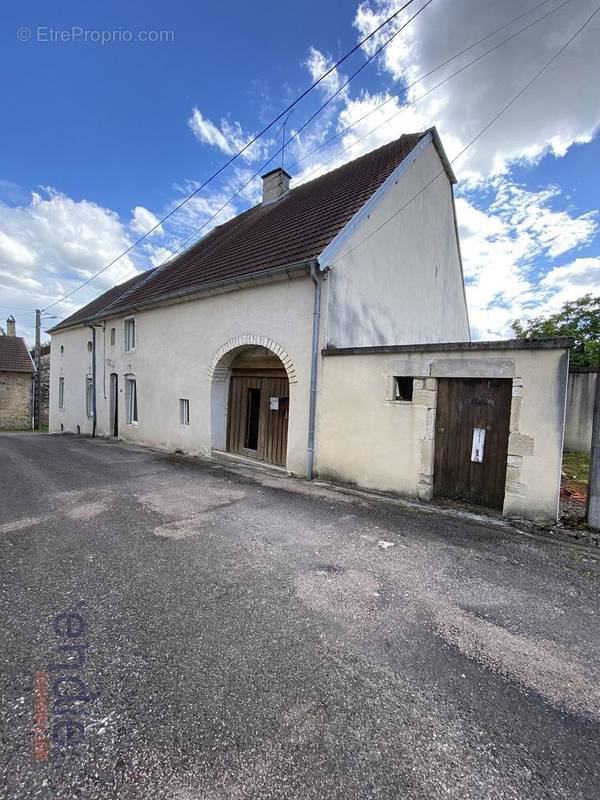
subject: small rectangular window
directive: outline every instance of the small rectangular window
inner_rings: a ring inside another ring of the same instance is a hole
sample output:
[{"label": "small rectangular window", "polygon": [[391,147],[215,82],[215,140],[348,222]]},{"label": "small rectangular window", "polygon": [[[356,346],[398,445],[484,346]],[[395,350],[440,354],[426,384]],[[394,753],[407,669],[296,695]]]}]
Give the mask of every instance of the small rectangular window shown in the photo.
[{"label": "small rectangular window", "polygon": [[180,424],[186,426],[190,425],[189,403],[189,399],[179,399],[180,419]]},{"label": "small rectangular window", "polygon": [[64,377],[59,377],[58,394],[58,405],[59,409],[64,409]]},{"label": "small rectangular window", "polygon": [[398,376],[394,376],[394,400],[401,401],[412,401],[413,397],[413,377]]},{"label": "small rectangular window", "polygon": [[126,418],[128,424],[136,424],[138,420],[137,384],[135,379],[127,378],[126,381]]},{"label": "small rectangular window", "polygon": [[129,319],[124,321],[125,346],[125,350],[130,351],[135,350],[136,344],[136,340],[135,319]]},{"label": "small rectangular window", "polygon": [[110,331],[110,346],[114,346],[116,342],[116,328],[112,327]]},{"label": "small rectangular window", "polygon": [[93,405],[93,380],[91,376],[86,376],[86,412],[88,417],[93,417],[94,406]]}]

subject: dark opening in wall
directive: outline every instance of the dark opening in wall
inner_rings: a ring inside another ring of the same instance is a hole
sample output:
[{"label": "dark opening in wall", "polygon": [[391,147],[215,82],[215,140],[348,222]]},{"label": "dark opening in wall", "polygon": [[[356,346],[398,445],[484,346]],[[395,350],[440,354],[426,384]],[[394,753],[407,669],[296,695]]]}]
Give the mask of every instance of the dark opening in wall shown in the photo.
[{"label": "dark opening in wall", "polygon": [[257,450],[258,446],[258,440],[260,411],[261,391],[257,388],[249,388],[247,399],[247,411],[246,434],[245,447],[252,450]]},{"label": "dark opening in wall", "polygon": [[404,401],[412,401],[413,397],[413,378],[404,376],[394,376],[394,392],[395,394],[394,399]]}]

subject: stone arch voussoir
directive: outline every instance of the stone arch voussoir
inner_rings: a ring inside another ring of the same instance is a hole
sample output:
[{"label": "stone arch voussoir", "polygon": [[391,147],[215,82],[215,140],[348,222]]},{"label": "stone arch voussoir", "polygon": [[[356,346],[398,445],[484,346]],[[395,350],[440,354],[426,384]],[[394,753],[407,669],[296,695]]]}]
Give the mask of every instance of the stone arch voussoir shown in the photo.
[{"label": "stone arch voussoir", "polygon": [[243,334],[233,338],[220,347],[211,360],[207,376],[209,383],[225,383],[231,363],[240,351],[249,346],[258,346],[265,347],[278,356],[282,362],[287,373],[290,384],[297,383],[295,367],[291,359],[286,352],[278,343],[267,337],[255,334]]}]

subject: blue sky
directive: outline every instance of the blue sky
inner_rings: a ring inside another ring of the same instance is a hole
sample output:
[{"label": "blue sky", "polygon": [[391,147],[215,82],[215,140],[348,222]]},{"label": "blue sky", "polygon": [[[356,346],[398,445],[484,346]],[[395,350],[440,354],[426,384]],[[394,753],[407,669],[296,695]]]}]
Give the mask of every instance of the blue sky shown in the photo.
[{"label": "blue sky", "polygon": [[[385,0],[365,2],[304,2],[204,4],[141,2],[92,4],[31,2],[2,9],[3,124],[0,133],[0,287],[0,320],[13,310],[21,333],[31,338],[31,307],[49,305],[101,268],[200,183],[339,56],[398,6]],[[559,307],[563,301],[600,288],[599,188],[600,145],[596,134],[600,120],[599,57],[600,14],[525,97],[454,166],[459,179],[457,205],[474,338],[510,336],[510,319]],[[377,111],[376,106],[449,57],[540,2],[470,0],[433,0],[286,150],[289,165],[365,114],[370,116],[290,169],[297,180],[304,180],[406,132],[436,125],[452,158],[594,10],[593,0],[549,1]],[[127,257],[53,310],[61,318],[118,280],[163,259],[204,223],[203,232],[254,202],[259,184],[254,180],[245,196],[236,198],[213,223],[209,218],[278,148],[275,130]],[[295,109],[287,126],[293,132],[364,60],[367,49],[356,54]],[[418,99],[441,79],[525,25],[550,12],[554,12],[422,99]],[[140,31],[162,31],[162,42],[137,42]],[[405,23],[426,2],[415,0],[396,25]],[[115,41],[103,45],[93,40],[104,32],[116,31]],[[75,41],[49,41],[51,28],[68,38]]]}]

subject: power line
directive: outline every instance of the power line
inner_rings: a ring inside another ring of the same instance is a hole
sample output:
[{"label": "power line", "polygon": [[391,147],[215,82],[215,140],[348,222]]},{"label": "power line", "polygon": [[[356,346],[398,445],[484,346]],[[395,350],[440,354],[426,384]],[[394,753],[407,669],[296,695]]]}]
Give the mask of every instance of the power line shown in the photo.
[{"label": "power line", "polygon": [[[323,167],[336,160],[341,155],[369,137],[374,133],[386,125],[406,110],[415,105],[440,87],[514,38],[569,4],[573,0],[566,0],[548,12],[520,29],[467,63],[433,86],[421,95],[407,103],[378,125],[359,138],[337,152],[305,177],[305,180],[317,174]],[[414,86],[420,81],[448,63],[448,60],[419,78],[399,93],[390,97],[324,143],[310,153],[295,162],[290,166],[294,166],[340,135],[346,132],[388,103],[388,102]],[[470,49],[484,40],[480,40],[469,48]],[[465,49],[453,59],[467,51]],[[494,34],[489,34],[485,39]]]},{"label": "power line", "polygon": [[[407,92],[416,85],[439,70],[464,54],[539,8],[547,4],[552,0],[544,0],[520,15],[519,15],[442,62],[435,67],[420,76],[397,92],[391,95],[384,101],[350,124],[333,135],[311,151],[289,165],[290,169],[354,127],[376,111]],[[461,71],[479,60],[533,25],[553,14],[573,0],[567,0],[533,21],[476,58],[431,89],[427,93],[438,87]],[[416,102],[422,98],[417,98]],[[406,107],[414,103],[410,103]]]},{"label": "power line", "polygon": [[[373,59],[377,57],[390,42],[414,20],[433,0],[429,0],[403,25],[399,28],[363,62],[361,66],[348,78],[336,90],[287,140],[283,142],[280,148],[272,154],[270,158],[255,172],[246,181],[216,212],[189,235],[178,243],[174,251],[170,253],[165,261],[160,263],[155,269],[159,269],[168,264],[175,254],[220,214],[238,196],[251,184],[278,155],[283,153],[285,149],[343,90]],[[290,166],[294,166],[300,161],[298,160]],[[551,0],[544,0],[545,4]]]},{"label": "power line", "polygon": [[246,144],[232,156],[214,173],[163,217],[152,227],[142,235],[104,267],[72,291],[45,307],[44,311],[63,301],[93,280],[100,274],[108,269],[156,230],[168,219],[195,196],[246,151],[292,109],[317,86],[369,40],[411,4],[415,0],[408,0],[401,7],[394,12],[372,31],[353,47],[327,70]]},{"label": "power line", "polygon": [[[521,89],[483,128],[449,163],[453,164],[467,152],[495,123],[535,82],[560,56],[586,27],[600,10],[599,5],[577,30],[527,83]],[[391,215],[365,237],[327,266],[331,267],[347,256],[371,238],[423,193],[438,179],[445,174],[445,169],[442,169],[415,194],[411,197]]]},{"label": "power line", "polygon": [[[284,140],[281,146],[213,215],[187,237],[179,242],[174,251],[162,262],[155,267],[155,271],[161,269],[170,263],[175,254],[180,251],[186,244],[214,219],[251,183],[260,175],[263,171],[279,154],[283,154],[284,150],[349,84],[361,71],[379,55],[390,42],[414,20],[434,0],[427,0],[423,6],[401,26],[367,58],[355,72],[347,78],[291,136],[287,141]],[[118,303],[139,285],[129,290],[107,306],[105,310]],[[286,117],[276,136],[285,125]]]},{"label": "power line", "polygon": [[[573,1],[566,0],[564,2],[537,18],[458,69],[421,95],[408,103],[366,134],[339,151],[307,175],[307,179],[317,174],[323,167],[335,160],[346,151],[353,148],[407,109],[419,102],[431,93],[465,70],[522,33]],[[290,165],[290,169],[309,157],[380,109],[392,100],[407,92],[420,82],[462,55],[539,8],[547,4],[551,0],[545,0],[511,20],[439,64],[434,68],[420,76],[411,83],[329,138]],[[173,252],[156,268],[161,268],[169,263],[176,253],[217,217],[237,197],[243,192],[281,151],[276,151],[271,158],[240,187],[215,213],[184,239],[180,241]]]}]

